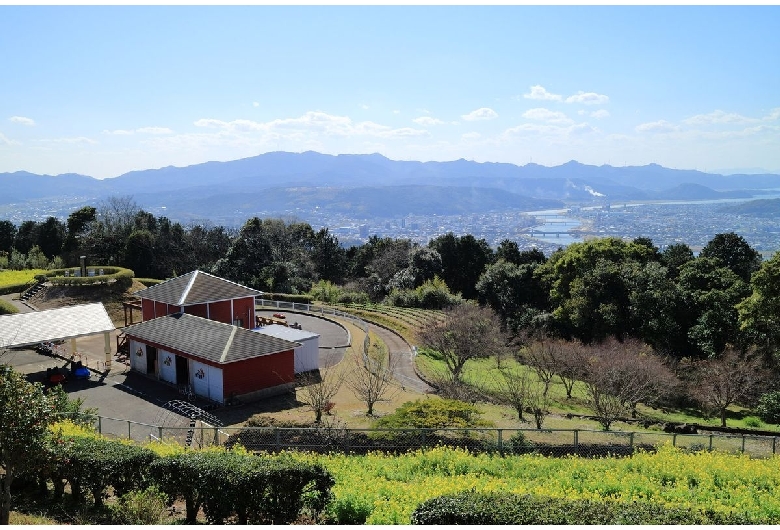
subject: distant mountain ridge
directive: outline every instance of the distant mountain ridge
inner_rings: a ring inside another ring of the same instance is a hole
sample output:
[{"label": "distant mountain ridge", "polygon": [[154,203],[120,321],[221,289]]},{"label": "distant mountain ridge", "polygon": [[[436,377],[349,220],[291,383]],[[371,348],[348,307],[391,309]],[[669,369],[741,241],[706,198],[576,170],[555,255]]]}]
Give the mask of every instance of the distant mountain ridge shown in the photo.
[{"label": "distant mountain ridge", "polygon": [[573,161],[554,167],[460,160],[444,162],[395,161],[378,154],[360,155],[349,154],[329,155],[310,151],[302,153],[273,152],[239,160],[135,171],[102,180],[79,174],[39,175],[26,172],[0,173],[0,205],[51,198],[80,197],[97,200],[112,195],[132,195],[144,207],[165,206],[169,216],[211,217],[212,212],[272,211],[279,213],[318,207],[332,211],[381,217],[398,216],[399,212],[448,214],[475,213],[499,209],[540,209],[562,207],[566,204],[582,204],[614,201],[676,199],[697,200],[732,197],[752,197],[752,190],[780,188],[780,174],[722,175],[666,168],[655,164],[622,167],[586,165]]}]

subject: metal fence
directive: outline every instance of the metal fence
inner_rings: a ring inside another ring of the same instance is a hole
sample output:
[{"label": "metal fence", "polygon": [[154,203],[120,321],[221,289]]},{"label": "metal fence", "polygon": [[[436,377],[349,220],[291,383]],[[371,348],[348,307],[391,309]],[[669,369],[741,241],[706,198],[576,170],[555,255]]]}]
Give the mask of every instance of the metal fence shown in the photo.
[{"label": "metal fence", "polygon": [[256,305],[263,307],[270,307],[282,310],[288,310],[309,312],[313,314],[328,315],[352,321],[358,327],[368,334],[368,324],[363,320],[356,316],[333,308],[320,305],[309,304],[280,301],[275,301],[263,299],[256,299]]},{"label": "metal fence", "polygon": [[685,434],[642,431],[638,432],[567,429],[454,428],[438,429],[354,429],[326,426],[315,428],[247,427],[218,427],[199,420],[188,425],[160,426],[100,416],[94,416],[92,423],[97,432],[110,437],[138,440],[156,440],[199,448],[215,445],[233,446],[238,443],[251,451],[276,452],[286,450],[296,450],[322,453],[337,452],[361,454],[377,451],[392,453],[400,453],[439,446],[460,447],[471,451],[507,454],[527,454],[532,453],[554,456],[576,455],[589,457],[606,456],[627,456],[638,450],[653,451],[660,445],[667,444],[689,451],[715,451],[749,455],[758,458],[770,457],[780,451],[778,437],[753,435]]}]

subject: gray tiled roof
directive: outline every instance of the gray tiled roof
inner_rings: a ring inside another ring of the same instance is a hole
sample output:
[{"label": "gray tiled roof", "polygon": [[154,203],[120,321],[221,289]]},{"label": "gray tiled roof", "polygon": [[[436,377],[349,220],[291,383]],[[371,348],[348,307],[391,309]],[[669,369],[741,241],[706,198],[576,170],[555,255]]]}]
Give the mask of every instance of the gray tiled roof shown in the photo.
[{"label": "gray tiled roof", "polygon": [[247,329],[187,314],[179,313],[158,318],[129,326],[123,330],[126,335],[167,348],[220,364],[224,364],[288,350],[293,350],[301,344],[253,332]]},{"label": "gray tiled roof", "polygon": [[134,293],[142,298],[178,306],[183,306],[261,295],[261,291],[254,290],[234,282],[197,270]]}]

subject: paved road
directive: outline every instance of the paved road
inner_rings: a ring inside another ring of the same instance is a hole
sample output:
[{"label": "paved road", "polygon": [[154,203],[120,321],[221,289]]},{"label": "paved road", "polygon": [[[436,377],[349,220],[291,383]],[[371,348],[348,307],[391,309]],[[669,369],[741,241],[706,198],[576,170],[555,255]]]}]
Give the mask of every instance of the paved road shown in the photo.
[{"label": "paved road", "polygon": [[393,332],[384,328],[370,324],[370,331],[374,332],[386,345],[391,356],[395,357],[398,361],[395,370],[395,378],[406,388],[422,393],[429,393],[435,391],[418,377],[414,369],[413,364],[412,351],[410,347],[400,336]]}]

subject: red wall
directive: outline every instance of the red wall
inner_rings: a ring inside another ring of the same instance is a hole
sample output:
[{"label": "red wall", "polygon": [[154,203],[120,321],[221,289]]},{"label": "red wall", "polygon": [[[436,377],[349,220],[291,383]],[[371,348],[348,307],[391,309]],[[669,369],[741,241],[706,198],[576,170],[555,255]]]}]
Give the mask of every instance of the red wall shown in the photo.
[{"label": "red wall", "polygon": [[187,315],[188,314],[205,318],[209,318],[207,311],[207,304],[196,304],[195,305],[185,306],[184,311]]},{"label": "red wall", "polygon": [[254,324],[255,314],[254,309],[255,305],[255,301],[254,297],[245,297],[247,298],[235,299],[233,301],[233,319],[240,318],[243,323],[243,327],[251,329],[254,328]]},{"label": "red wall", "polygon": [[226,398],[232,394],[240,395],[294,381],[294,350],[289,350],[284,352],[261,356],[253,359],[222,365],[223,371],[223,394]]},{"label": "red wall", "polygon": [[231,313],[231,300],[215,302],[209,304],[209,319],[228,324],[232,324]]},{"label": "red wall", "polygon": [[156,318],[154,311],[154,301],[146,299],[142,299],[142,321],[147,321]]},{"label": "red wall", "polygon": [[[185,307],[185,313],[229,324],[233,324],[233,319],[240,318],[244,328],[253,329],[255,321],[255,297],[246,297],[238,299],[214,302],[208,304],[197,304]],[[142,299],[142,320],[146,321],[159,317],[177,313],[181,311],[181,307],[167,304],[146,299]]]}]

